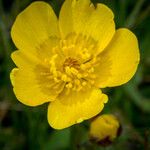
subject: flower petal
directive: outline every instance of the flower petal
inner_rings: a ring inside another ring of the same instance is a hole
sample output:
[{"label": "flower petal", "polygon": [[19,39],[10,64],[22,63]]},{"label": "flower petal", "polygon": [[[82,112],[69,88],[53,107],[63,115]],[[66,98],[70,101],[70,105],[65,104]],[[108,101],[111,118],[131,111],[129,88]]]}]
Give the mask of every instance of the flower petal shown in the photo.
[{"label": "flower petal", "polygon": [[115,32],[115,25],[113,20],[114,16],[111,10],[106,6],[102,4],[98,4],[95,6],[89,1],[91,0],[66,0],[63,5],[60,12],[59,19],[59,24],[62,37],[66,37],[68,34],[73,33],[80,34],[91,37],[97,42],[98,42],[98,53],[102,51],[105,48],[112,38]]},{"label": "flower petal", "polygon": [[11,57],[13,61],[16,65],[17,67],[27,69],[25,68],[33,67],[31,68],[35,67],[35,65],[41,64],[42,66],[42,61],[36,57],[37,56],[31,54],[24,51],[18,50],[14,51],[11,55]]},{"label": "flower petal", "polygon": [[44,65],[45,60],[50,60],[50,59],[54,54],[59,53],[52,50],[54,49],[52,48],[56,47],[57,44],[58,46],[59,40],[58,38],[49,38],[49,39],[45,41],[41,46],[40,44],[40,47],[33,51],[31,50],[33,49],[27,49],[14,51],[11,55],[12,60],[13,60],[17,67],[22,67],[20,68],[29,67],[28,65],[30,65],[30,67],[31,67],[38,64],[43,65]]},{"label": "flower petal", "polygon": [[70,94],[68,95],[63,92],[56,100],[51,103],[50,104],[48,110],[48,119],[49,123],[53,128],[58,129],[62,129],[70,126],[74,124],[79,123],[96,115],[100,112],[101,112],[104,106],[104,103],[106,103],[108,99],[106,95],[101,93],[102,92],[98,89],[91,89],[84,92],[70,92]]},{"label": "flower petal", "polygon": [[53,36],[59,36],[59,34],[58,23],[57,18],[51,7],[51,6],[44,2],[39,2],[34,2],[22,12],[18,15],[12,28],[11,33],[12,38],[14,42],[18,49],[24,49],[28,50],[29,48],[31,51],[31,48],[34,49],[41,44],[50,37]]},{"label": "flower petal", "polygon": [[43,65],[39,63],[39,60],[32,56],[24,54],[23,52],[19,50],[20,51],[16,51],[12,54],[12,58],[16,64],[19,68],[20,69],[17,68],[13,69],[10,76],[11,77],[11,81],[13,85],[14,88],[14,92],[18,100],[23,103],[30,106],[34,106],[42,104],[46,102],[55,100],[55,99],[59,93],[63,90],[64,84],[65,83],[56,84],[53,80],[49,78],[49,68],[47,68]]},{"label": "flower petal", "polygon": [[107,87],[105,86],[111,87],[120,85],[125,83],[129,81],[135,73],[137,69],[138,64],[140,59],[138,43],[136,36],[130,31],[127,29],[123,28],[117,30],[115,35],[110,43],[103,53],[101,53],[100,58],[99,66],[97,66],[96,71],[99,77],[97,80],[97,86],[100,87]]}]

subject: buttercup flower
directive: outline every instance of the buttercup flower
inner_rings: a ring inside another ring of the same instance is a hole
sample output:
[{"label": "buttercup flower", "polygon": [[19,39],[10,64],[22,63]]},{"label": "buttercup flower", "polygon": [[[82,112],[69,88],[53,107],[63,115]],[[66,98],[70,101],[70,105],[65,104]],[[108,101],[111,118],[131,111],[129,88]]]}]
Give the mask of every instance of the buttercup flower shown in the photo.
[{"label": "buttercup flower", "polygon": [[90,127],[90,137],[91,141],[95,142],[103,146],[106,146],[112,143],[114,140],[119,134],[121,128],[120,124],[118,120],[114,115],[109,114],[105,114],[100,116],[99,116],[92,121]]},{"label": "buttercup flower", "polygon": [[139,52],[138,43],[135,35],[127,29],[122,28],[115,31],[114,16],[111,10],[106,6],[102,4],[93,5],[89,0],[65,0],[65,1],[60,11],[59,18],[57,18],[52,8],[49,4],[40,1],[34,2],[22,12],[17,17],[11,31],[12,38],[18,50],[12,53],[12,58],[17,67],[12,70],[11,75],[11,79],[15,95],[20,102],[30,106],[36,106],[50,101],[48,108],[48,122],[53,128],[62,129],[90,118],[98,114],[103,108],[108,99],[106,95],[101,92],[100,88],[117,86],[125,83],[130,80],[136,71],[139,60]]}]

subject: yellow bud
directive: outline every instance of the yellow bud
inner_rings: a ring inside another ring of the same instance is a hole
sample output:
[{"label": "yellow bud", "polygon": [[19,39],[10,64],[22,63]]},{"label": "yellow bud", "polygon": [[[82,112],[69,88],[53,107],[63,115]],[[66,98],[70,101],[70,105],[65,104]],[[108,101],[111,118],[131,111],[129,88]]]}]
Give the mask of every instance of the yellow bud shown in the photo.
[{"label": "yellow bud", "polygon": [[90,126],[90,137],[91,141],[93,141],[97,143],[105,146],[113,142],[113,141],[118,135],[119,129],[120,131],[120,126],[119,122],[115,116],[110,114],[106,114],[99,116],[93,120]]}]

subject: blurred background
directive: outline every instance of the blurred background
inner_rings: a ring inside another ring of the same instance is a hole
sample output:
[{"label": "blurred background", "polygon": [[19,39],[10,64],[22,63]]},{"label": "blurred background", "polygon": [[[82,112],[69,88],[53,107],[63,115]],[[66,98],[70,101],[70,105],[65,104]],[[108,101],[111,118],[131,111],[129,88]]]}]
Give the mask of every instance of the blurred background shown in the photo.
[{"label": "blurred background", "polygon": [[[111,113],[116,115],[119,119],[122,125],[122,135],[116,139],[113,144],[107,147],[102,147],[88,142],[89,132],[89,121],[85,121],[81,124],[73,126],[69,128],[60,131],[54,130],[48,125],[47,118],[47,104],[37,107],[29,107],[22,104],[16,99],[13,93],[9,77],[10,72],[14,65],[9,55],[16,49],[10,37],[10,29],[17,15],[33,1],[31,0],[0,0],[0,150],[77,150],[130,150],[134,149],[139,150],[150,150],[150,1],[148,0],[93,0],[93,3],[100,2],[105,4],[112,9],[115,15],[116,28],[123,27],[127,27],[135,33],[139,41],[141,56],[141,60],[136,74],[131,81],[123,86],[117,87],[110,89],[105,89],[105,93],[109,95],[109,101],[106,105],[102,113]],[[60,8],[64,0],[46,0],[54,9],[57,15],[59,14]]]}]

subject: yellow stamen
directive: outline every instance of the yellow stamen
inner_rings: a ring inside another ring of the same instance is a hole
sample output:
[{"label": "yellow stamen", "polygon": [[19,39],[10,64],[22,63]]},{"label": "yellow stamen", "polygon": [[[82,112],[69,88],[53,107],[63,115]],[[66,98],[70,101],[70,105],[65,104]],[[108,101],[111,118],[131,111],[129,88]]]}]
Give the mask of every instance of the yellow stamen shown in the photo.
[{"label": "yellow stamen", "polygon": [[[50,65],[50,67],[49,72],[48,72],[42,75],[46,75],[48,78],[53,79],[55,84],[59,83],[61,82],[65,84],[64,88],[66,88],[66,93],[70,93],[71,90],[78,91],[84,90],[85,88],[90,87],[94,84],[95,84],[95,78],[96,78],[94,66],[97,62],[97,58],[92,55],[91,55],[90,51],[94,48],[96,47],[94,40],[88,37],[80,35],[72,34],[71,36],[66,38],[67,39],[60,40],[60,44],[57,46],[53,48],[54,55],[52,56],[50,60],[45,59],[44,61],[45,63]],[[59,61],[59,60],[60,51],[62,53],[61,57],[65,57],[64,62],[61,67]]]},{"label": "yellow stamen", "polygon": [[72,83],[67,83],[69,84],[66,84],[67,89],[68,88],[72,88],[73,87]]}]

